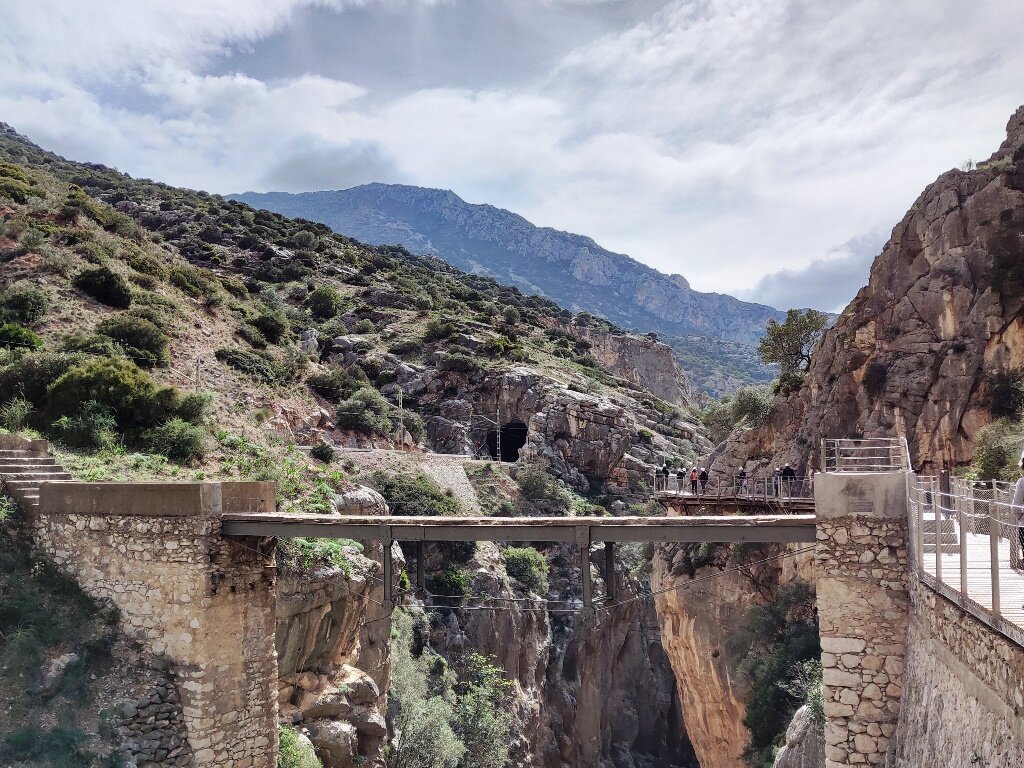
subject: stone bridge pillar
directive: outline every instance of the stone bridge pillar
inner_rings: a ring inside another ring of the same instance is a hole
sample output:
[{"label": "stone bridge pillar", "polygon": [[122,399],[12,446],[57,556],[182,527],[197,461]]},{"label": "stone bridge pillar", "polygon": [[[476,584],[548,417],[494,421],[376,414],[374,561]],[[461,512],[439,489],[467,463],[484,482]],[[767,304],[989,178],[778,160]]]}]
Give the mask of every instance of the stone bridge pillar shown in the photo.
[{"label": "stone bridge pillar", "polygon": [[225,508],[259,509],[273,503],[273,485],[268,483],[62,483],[42,484],[39,511],[32,525],[36,545],[92,597],[110,601],[118,608],[120,628],[126,635],[139,641],[147,652],[166,659],[176,685],[194,767],[277,768],[277,676],[273,544],[258,539],[234,541],[221,538],[221,515]]},{"label": "stone bridge pillar", "polygon": [[815,477],[815,503],[817,516],[816,587],[822,650],[826,752],[826,768],[883,764],[897,721],[902,693],[906,638],[910,617],[906,473],[825,473]]}]

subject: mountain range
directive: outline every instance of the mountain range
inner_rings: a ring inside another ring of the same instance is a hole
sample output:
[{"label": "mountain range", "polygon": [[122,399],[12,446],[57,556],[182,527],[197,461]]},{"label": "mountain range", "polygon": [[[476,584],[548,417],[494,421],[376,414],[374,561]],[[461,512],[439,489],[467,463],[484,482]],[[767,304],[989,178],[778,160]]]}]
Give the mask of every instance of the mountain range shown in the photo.
[{"label": "mountain range", "polygon": [[484,275],[550,299],[571,311],[595,313],[628,330],[656,333],[674,347],[698,388],[718,394],[745,382],[770,380],[772,373],[758,362],[753,350],[769,319],[780,319],[784,313],[767,305],[745,302],[728,295],[695,291],[681,274],[666,275],[626,255],[611,252],[585,236],[534,225],[522,216],[494,206],[468,203],[451,191],[410,186],[372,183],[343,190],[296,193],[273,192],[236,194],[229,197],[253,206],[322,223],[343,234],[373,245],[398,244],[415,253],[436,256],[467,272]]}]

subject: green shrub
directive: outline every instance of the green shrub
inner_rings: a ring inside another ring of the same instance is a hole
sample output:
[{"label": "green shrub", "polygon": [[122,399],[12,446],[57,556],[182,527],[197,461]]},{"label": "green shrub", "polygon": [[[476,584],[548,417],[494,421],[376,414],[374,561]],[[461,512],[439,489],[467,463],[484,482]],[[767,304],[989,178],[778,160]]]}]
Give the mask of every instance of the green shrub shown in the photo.
[{"label": "green shrub", "polygon": [[214,274],[206,270],[189,265],[177,265],[170,268],[169,275],[170,282],[191,297],[203,300],[208,303],[218,303],[223,298],[219,282]]},{"label": "green shrub", "polygon": [[451,322],[437,318],[433,318],[427,323],[426,332],[424,336],[424,341],[429,342],[444,340],[454,335],[457,331],[456,326]]},{"label": "green shrub", "polygon": [[173,418],[158,426],[146,431],[143,436],[144,444],[152,451],[180,463],[186,463],[204,458],[208,447],[208,434],[203,428],[179,418]]},{"label": "green shrub", "polygon": [[113,271],[108,267],[98,267],[81,271],[74,279],[74,284],[76,288],[103,304],[117,308],[127,308],[132,302],[132,293],[127,281],[119,274]]},{"label": "green shrub", "polygon": [[357,390],[369,383],[366,374],[360,366],[354,365],[348,368],[333,368],[328,371],[315,374],[308,378],[307,382],[314,391],[326,398],[334,400],[349,397]]},{"label": "green shrub", "polygon": [[376,328],[372,321],[364,318],[357,321],[352,327],[353,333],[360,334],[370,334],[375,332]]},{"label": "green shrub", "polygon": [[32,764],[46,765],[55,768],[79,768],[96,764],[97,757],[83,748],[89,740],[88,735],[79,730],[62,726],[47,728],[36,725],[29,725],[18,728],[3,736],[0,742],[0,760],[32,761]]},{"label": "green shrub", "polygon": [[16,432],[22,429],[27,425],[29,417],[34,409],[33,404],[23,397],[14,397],[6,403],[0,409],[0,426],[12,432]]},{"label": "green shrub", "polygon": [[88,401],[94,401],[112,410],[120,430],[151,427],[164,422],[175,413],[179,403],[178,393],[172,388],[158,385],[147,373],[130,361],[119,358],[105,358],[86,361],[69,369],[48,387],[46,396],[48,412],[53,419],[76,414]]},{"label": "green shrub", "polygon": [[13,323],[7,323],[0,326],[0,349],[37,349],[42,346],[42,341],[36,334],[20,325]]},{"label": "green shrub", "polygon": [[276,344],[280,343],[290,329],[288,321],[283,311],[271,309],[262,304],[258,309],[259,314],[250,321],[261,333],[269,343]]},{"label": "green shrub", "polygon": [[481,367],[480,363],[471,355],[462,353],[442,353],[438,356],[437,363],[437,367],[439,371],[462,372],[473,372],[479,370]]},{"label": "green shrub", "polygon": [[989,392],[989,405],[992,415],[997,418],[1008,418],[1015,419],[1020,418],[1024,409],[1024,368],[1017,367],[1004,369],[989,373],[985,376]]},{"label": "green shrub", "polygon": [[311,456],[315,459],[323,463],[328,464],[333,460],[335,454],[334,450],[329,444],[322,440],[311,449]]},{"label": "green shrub", "polygon": [[394,431],[394,406],[383,397],[377,389],[367,385],[361,387],[338,405],[336,423],[338,428],[357,431],[368,435],[391,436]]},{"label": "green shrub", "polygon": [[14,284],[0,295],[0,320],[27,325],[35,323],[45,315],[49,306],[49,301],[45,292],[41,289],[27,282]]},{"label": "green shrub", "polygon": [[32,186],[11,178],[4,176],[0,176],[0,197],[5,197],[21,204],[27,203],[34,193]]},{"label": "green shrub", "polygon": [[267,340],[260,330],[254,325],[250,323],[243,323],[238,328],[236,332],[247,342],[253,347],[257,349],[265,349],[267,346]]},{"label": "green shrub", "polygon": [[454,564],[448,563],[439,574],[428,577],[427,582],[427,590],[433,594],[448,597],[462,597],[469,593],[471,586],[471,582],[469,576]]},{"label": "green shrub", "polygon": [[508,547],[504,552],[506,571],[508,575],[527,590],[542,596],[546,596],[548,592],[548,562],[542,553],[531,547]]},{"label": "green shrub", "polygon": [[[477,549],[477,543],[472,541],[442,541],[438,542],[432,542],[439,552],[443,561],[461,564],[467,563],[475,556]],[[403,514],[400,510],[396,514]]]},{"label": "green shrub", "polygon": [[299,571],[309,571],[316,568],[325,567],[341,569],[346,575],[351,573],[351,563],[345,550],[355,548],[361,551],[362,546],[348,539],[317,539],[297,537],[279,542],[279,554],[282,565],[286,570]]},{"label": "green shrub", "polygon": [[117,444],[117,423],[110,406],[94,401],[85,401],[74,415],[63,415],[53,423],[53,429],[67,445],[84,449],[101,450],[112,448]]},{"label": "green shrub", "polygon": [[98,333],[111,339],[120,345],[125,351],[126,355],[142,366],[167,365],[169,361],[169,340],[162,330],[150,321],[138,316],[123,314],[116,314],[101,321],[96,329]]},{"label": "green shrub", "polygon": [[378,471],[371,476],[370,483],[385,499],[395,515],[430,516],[452,516],[461,514],[462,510],[460,504],[450,493],[445,491],[431,478],[422,472],[395,474]]},{"label": "green shrub", "polygon": [[279,751],[277,768],[322,768],[322,764],[307,741],[300,740],[298,733],[292,727],[280,724],[278,733],[279,737]]},{"label": "green shrub", "polygon": [[84,355],[38,351],[17,356],[8,364],[0,368],[0,392],[11,393],[18,392],[36,407],[45,405],[48,387],[73,366],[86,360]]},{"label": "green shrub", "polygon": [[193,392],[182,395],[177,410],[177,415],[182,419],[193,424],[203,424],[207,418],[214,399],[214,394],[210,392]]},{"label": "green shrub", "polygon": [[1017,469],[1022,447],[1024,447],[1024,426],[1012,420],[1004,418],[995,421],[979,430],[976,440],[975,455],[972,471],[979,480],[1011,480],[1018,476]]},{"label": "green shrub", "polygon": [[327,320],[337,315],[344,308],[344,300],[340,293],[330,285],[320,285],[307,296],[307,305],[313,317],[318,320]]},{"label": "green shrub", "polygon": [[169,268],[158,259],[145,251],[133,247],[126,250],[122,255],[125,263],[137,272],[151,277],[162,282],[169,278]]},{"label": "green shrub", "polygon": [[284,367],[268,354],[263,352],[252,352],[235,348],[222,348],[215,351],[215,357],[229,366],[265,383],[270,384],[276,384],[288,378],[289,374]]},{"label": "green shrub", "polygon": [[550,475],[542,464],[534,462],[521,464],[516,468],[515,479],[523,496],[527,501],[535,503],[540,502],[545,505],[554,507],[553,512],[560,514],[568,514],[572,507],[573,501],[572,495],[554,478]]}]

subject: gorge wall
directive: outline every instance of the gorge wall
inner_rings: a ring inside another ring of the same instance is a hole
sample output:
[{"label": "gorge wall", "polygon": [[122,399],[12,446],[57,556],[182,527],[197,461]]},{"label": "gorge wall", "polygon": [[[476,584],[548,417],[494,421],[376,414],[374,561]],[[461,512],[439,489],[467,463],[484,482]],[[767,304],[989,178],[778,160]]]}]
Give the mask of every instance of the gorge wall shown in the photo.
[{"label": "gorge wall", "polygon": [[1024,106],[1008,122],[1006,140],[990,158],[971,170],[950,170],[927,187],[900,222],[872,266],[869,280],[825,335],[798,390],[777,396],[767,424],[737,437],[727,445],[713,467],[727,473],[790,462],[795,466],[817,466],[817,448],[822,438],[907,436],[915,467],[930,473],[945,466],[960,466],[973,460],[976,432],[992,419],[992,374],[1009,372],[1024,365],[1024,296],[1021,268],[1024,251]]}]

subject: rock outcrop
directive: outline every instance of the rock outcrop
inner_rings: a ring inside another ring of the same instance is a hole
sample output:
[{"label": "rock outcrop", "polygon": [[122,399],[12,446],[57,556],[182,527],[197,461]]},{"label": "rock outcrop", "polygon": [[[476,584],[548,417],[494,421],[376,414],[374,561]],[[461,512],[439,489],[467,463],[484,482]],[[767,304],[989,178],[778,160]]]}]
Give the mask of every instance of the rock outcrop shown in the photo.
[{"label": "rock outcrop", "polygon": [[776,756],[773,768],[822,768],[825,764],[825,743],[822,723],[817,721],[809,708],[806,704],[796,712],[785,736],[785,743]]},{"label": "rock outcrop", "polygon": [[825,437],[907,437],[915,467],[928,472],[945,466],[959,466],[972,461],[977,431],[992,420],[993,374],[1011,374],[1024,363],[1024,186],[1024,106],[1009,121],[1006,140],[992,157],[971,170],[951,170],[927,187],[907,213],[872,266],[869,281],[825,335],[799,390],[777,398],[767,424],[730,442],[714,467],[730,474],[745,464],[749,470],[785,462],[816,466],[818,442]]},{"label": "rock outcrop", "polygon": [[812,582],[812,556],[807,553],[738,570],[721,571],[723,566],[694,564],[692,552],[681,546],[664,546],[654,556],[652,584],[665,652],[675,672],[686,730],[701,768],[743,768],[742,756],[750,735],[743,724],[745,687],[736,677],[727,658],[726,645],[730,632],[748,607],[762,603],[774,589],[797,578]]}]

